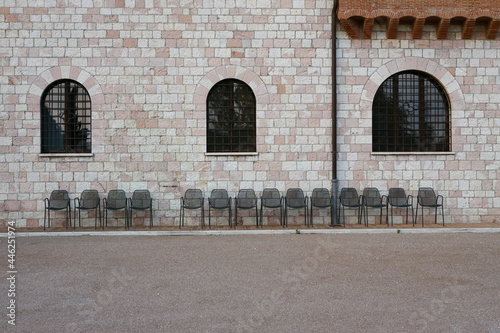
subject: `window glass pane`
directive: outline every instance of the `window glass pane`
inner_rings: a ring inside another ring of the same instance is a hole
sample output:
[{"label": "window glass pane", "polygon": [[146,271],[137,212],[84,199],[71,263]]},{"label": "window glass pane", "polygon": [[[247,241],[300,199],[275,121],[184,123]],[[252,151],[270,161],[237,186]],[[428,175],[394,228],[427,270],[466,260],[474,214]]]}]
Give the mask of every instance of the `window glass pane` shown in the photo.
[{"label": "window glass pane", "polygon": [[241,81],[233,79],[229,79],[218,82],[210,91],[207,98],[207,152],[256,152],[256,106],[255,97],[252,90],[248,85]]},{"label": "window glass pane", "polygon": [[91,152],[91,107],[90,98],[85,88],[75,81],[67,80],[61,80],[55,82],[46,89],[42,96],[41,103],[41,153],[84,153]]},{"label": "window glass pane", "polygon": [[435,79],[423,73],[415,71],[407,71],[393,75],[382,84],[375,96],[373,106],[373,152],[446,151],[450,151],[449,116],[449,103],[443,88]]}]

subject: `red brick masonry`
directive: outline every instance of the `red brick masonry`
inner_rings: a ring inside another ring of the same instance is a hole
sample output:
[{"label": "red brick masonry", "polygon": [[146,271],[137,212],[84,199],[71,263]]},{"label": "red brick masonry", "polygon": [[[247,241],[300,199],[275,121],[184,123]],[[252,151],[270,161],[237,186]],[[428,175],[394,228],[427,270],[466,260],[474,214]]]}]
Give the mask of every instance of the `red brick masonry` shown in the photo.
[{"label": "red brick masonry", "polygon": [[[396,39],[399,24],[411,24],[413,39],[421,39],[424,24],[437,24],[437,39],[447,39],[450,24],[462,24],[462,39],[481,38],[496,39],[500,25],[500,3],[496,0],[458,0],[454,1],[434,0],[407,0],[403,1],[383,0],[339,0],[338,18],[350,37],[354,39],[367,39],[371,38],[374,22],[382,22],[387,25],[387,39]],[[485,33],[475,36],[473,32],[477,26],[483,26]]]}]

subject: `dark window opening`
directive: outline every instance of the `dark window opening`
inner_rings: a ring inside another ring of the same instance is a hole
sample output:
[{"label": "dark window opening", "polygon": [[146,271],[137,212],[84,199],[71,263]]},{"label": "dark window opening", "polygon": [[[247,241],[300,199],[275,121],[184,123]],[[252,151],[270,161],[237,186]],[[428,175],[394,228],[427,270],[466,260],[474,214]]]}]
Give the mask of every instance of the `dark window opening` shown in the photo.
[{"label": "dark window opening", "polygon": [[256,152],[256,101],[255,96],[251,88],[243,82],[235,79],[226,79],[216,84],[210,91],[207,98],[207,152]]},{"label": "dark window opening", "polygon": [[75,81],[67,80],[54,81],[44,92],[41,99],[41,153],[91,153],[91,103],[89,94],[84,87]]},{"label": "dark window opening", "polygon": [[373,152],[439,152],[450,151],[450,109],[447,96],[444,90],[437,80],[423,73],[416,71],[405,71],[389,77],[380,87],[375,96],[373,104]]}]

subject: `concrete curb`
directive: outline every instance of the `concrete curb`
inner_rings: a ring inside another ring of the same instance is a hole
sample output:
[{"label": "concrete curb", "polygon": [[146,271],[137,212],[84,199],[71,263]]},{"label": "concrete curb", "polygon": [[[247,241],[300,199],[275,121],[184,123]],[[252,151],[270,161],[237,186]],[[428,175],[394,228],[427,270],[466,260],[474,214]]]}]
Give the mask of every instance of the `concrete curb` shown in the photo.
[{"label": "concrete curb", "polygon": [[[86,231],[64,232],[17,232],[15,237],[56,237],[61,236],[65,237],[88,236],[223,236],[246,235],[269,235],[292,234],[391,234],[395,233],[404,234],[431,234],[454,233],[500,233],[500,228],[443,228],[399,229],[395,228],[381,229],[299,229],[269,230],[220,230],[172,231]],[[0,237],[6,238],[8,233],[0,233]]]}]

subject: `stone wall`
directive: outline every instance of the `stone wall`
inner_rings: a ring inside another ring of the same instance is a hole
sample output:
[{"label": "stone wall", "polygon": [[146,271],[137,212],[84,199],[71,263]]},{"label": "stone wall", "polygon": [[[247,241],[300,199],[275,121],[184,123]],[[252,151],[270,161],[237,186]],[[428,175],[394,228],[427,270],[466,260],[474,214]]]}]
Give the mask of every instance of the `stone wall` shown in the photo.
[{"label": "stone wall", "polygon": [[[0,137],[2,190],[0,196],[2,221],[16,220],[19,226],[39,226],[43,221],[43,200],[54,189],[67,189],[73,199],[87,188],[97,189],[104,198],[110,189],[121,188],[131,194],[135,189],[148,188],[153,194],[156,226],[178,224],[179,199],[187,188],[200,187],[207,197],[213,188],[226,188],[233,197],[240,188],[253,188],[259,193],[264,187],[275,187],[284,192],[288,187],[300,187],[309,193],[314,187],[331,187],[331,1],[225,1],[210,0],[118,1],[35,1],[28,6],[22,1],[14,1],[15,6],[0,9],[1,41],[1,124]],[[40,155],[40,96],[49,84],[61,78],[70,78],[84,85],[92,99],[92,156],[80,155],[59,157]],[[208,91],[215,83],[224,78],[237,78],[247,83],[254,91],[257,101],[257,155],[206,155],[206,98]]]}]

